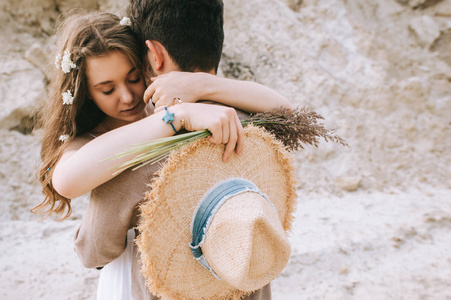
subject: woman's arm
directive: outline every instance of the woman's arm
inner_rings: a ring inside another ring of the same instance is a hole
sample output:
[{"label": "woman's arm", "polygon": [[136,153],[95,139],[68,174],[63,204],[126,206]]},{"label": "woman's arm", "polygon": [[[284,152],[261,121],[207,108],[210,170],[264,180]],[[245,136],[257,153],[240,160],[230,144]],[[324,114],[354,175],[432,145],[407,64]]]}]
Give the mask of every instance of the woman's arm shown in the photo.
[{"label": "woman's arm", "polygon": [[[116,166],[131,159],[139,154],[135,154],[127,157],[113,160],[105,160],[125,150],[129,147],[138,144],[165,137],[172,136],[174,132],[170,124],[166,124],[162,119],[164,110],[138,121],[110,131],[91,141],[81,138],[75,139],[68,147],[57,164],[53,173],[52,182],[54,189],[61,195],[71,199],[81,196],[114,177],[113,173],[120,169]],[[244,132],[234,109],[227,107],[195,103],[191,105],[187,103],[171,107],[170,112],[174,114],[175,121],[173,123],[177,131],[181,129],[181,119],[184,119],[186,129],[190,131],[206,129],[212,132],[211,141],[216,144],[226,144],[223,160],[227,161],[235,148],[238,155],[242,152],[244,137]]]},{"label": "woman's arm", "polygon": [[276,108],[284,107],[282,108],[292,109],[292,106],[286,98],[270,88],[255,82],[230,79],[220,77],[208,73],[198,72],[194,73],[186,72],[171,72],[151,79],[153,82],[147,89],[144,96],[144,100],[147,104],[150,100],[158,107],[171,106],[174,98],[179,98],[185,103],[192,103],[198,100],[211,100],[217,102],[251,113],[267,111]]}]

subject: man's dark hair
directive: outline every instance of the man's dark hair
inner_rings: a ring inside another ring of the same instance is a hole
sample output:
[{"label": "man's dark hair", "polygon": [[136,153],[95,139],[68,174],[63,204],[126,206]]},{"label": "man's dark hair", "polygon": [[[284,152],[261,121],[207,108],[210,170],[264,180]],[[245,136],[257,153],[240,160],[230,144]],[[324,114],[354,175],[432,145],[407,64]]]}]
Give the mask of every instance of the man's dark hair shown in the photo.
[{"label": "man's dark hair", "polygon": [[155,40],[161,43],[165,47],[173,61],[177,64],[181,71],[202,71],[207,72],[213,69],[217,70],[221,56],[224,38],[223,23],[223,2],[220,0],[132,0],[126,12],[131,20],[133,29],[139,37],[143,46],[146,40]]}]

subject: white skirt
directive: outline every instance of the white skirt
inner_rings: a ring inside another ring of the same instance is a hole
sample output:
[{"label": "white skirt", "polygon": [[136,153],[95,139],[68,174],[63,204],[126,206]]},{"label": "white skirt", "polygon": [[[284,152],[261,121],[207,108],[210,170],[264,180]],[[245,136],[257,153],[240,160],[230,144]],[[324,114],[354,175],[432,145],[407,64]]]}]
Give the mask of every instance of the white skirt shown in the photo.
[{"label": "white skirt", "polygon": [[130,229],[127,233],[127,244],[125,250],[118,258],[106,265],[104,267],[101,271],[98,284],[97,295],[97,300],[132,300],[131,291],[131,271],[133,255],[133,250],[135,234],[134,230]]}]

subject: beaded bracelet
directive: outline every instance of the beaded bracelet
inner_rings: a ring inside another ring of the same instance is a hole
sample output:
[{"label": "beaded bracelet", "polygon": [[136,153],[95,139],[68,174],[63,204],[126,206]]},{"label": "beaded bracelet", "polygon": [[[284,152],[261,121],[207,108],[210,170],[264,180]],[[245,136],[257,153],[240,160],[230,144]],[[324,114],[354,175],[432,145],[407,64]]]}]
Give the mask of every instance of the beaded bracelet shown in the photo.
[{"label": "beaded bracelet", "polygon": [[174,113],[170,113],[167,108],[166,106],[165,109],[166,112],[162,119],[163,120],[164,120],[166,124],[169,123],[173,129],[176,134],[177,134],[177,129],[176,131],[174,124],[173,126],[174,117]]}]

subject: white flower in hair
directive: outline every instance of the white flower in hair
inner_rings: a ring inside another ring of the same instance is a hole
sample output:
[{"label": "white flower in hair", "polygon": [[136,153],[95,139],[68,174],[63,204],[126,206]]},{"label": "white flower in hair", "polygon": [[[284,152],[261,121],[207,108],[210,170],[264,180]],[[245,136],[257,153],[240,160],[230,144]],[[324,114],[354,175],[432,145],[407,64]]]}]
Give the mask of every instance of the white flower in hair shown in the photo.
[{"label": "white flower in hair", "polygon": [[61,54],[58,54],[55,58],[55,59],[54,63],[57,68],[59,69],[61,64],[62,57]]},{"label": "white flower in hair", "polygon": [[69,139],[69,135],[65,134],[66,135],[60,135],[59,140],[63,142],[65,142]]},{"label": "white flower in hair", "polygon": [[61,67],[64,73],[68,74],[71,70],[71,68],[76,68],[76,66],[72,61],[70,57],[71,56],[70,52],[66,49],[62,58],[61,65]]},{"label": "white flower in hair", "polygon": [[63,101],[63,105],[72,105],[74,100],[74,99],[73,95],[72,95],[70,90],[66,90],[68,91],[62,94]]},{"label": "white flower in hair", "polygon": [[122,17],[124,18],[120,21],[120,25],[127,26],[131,26],[131,22],[130,18],[126,17]]}]

